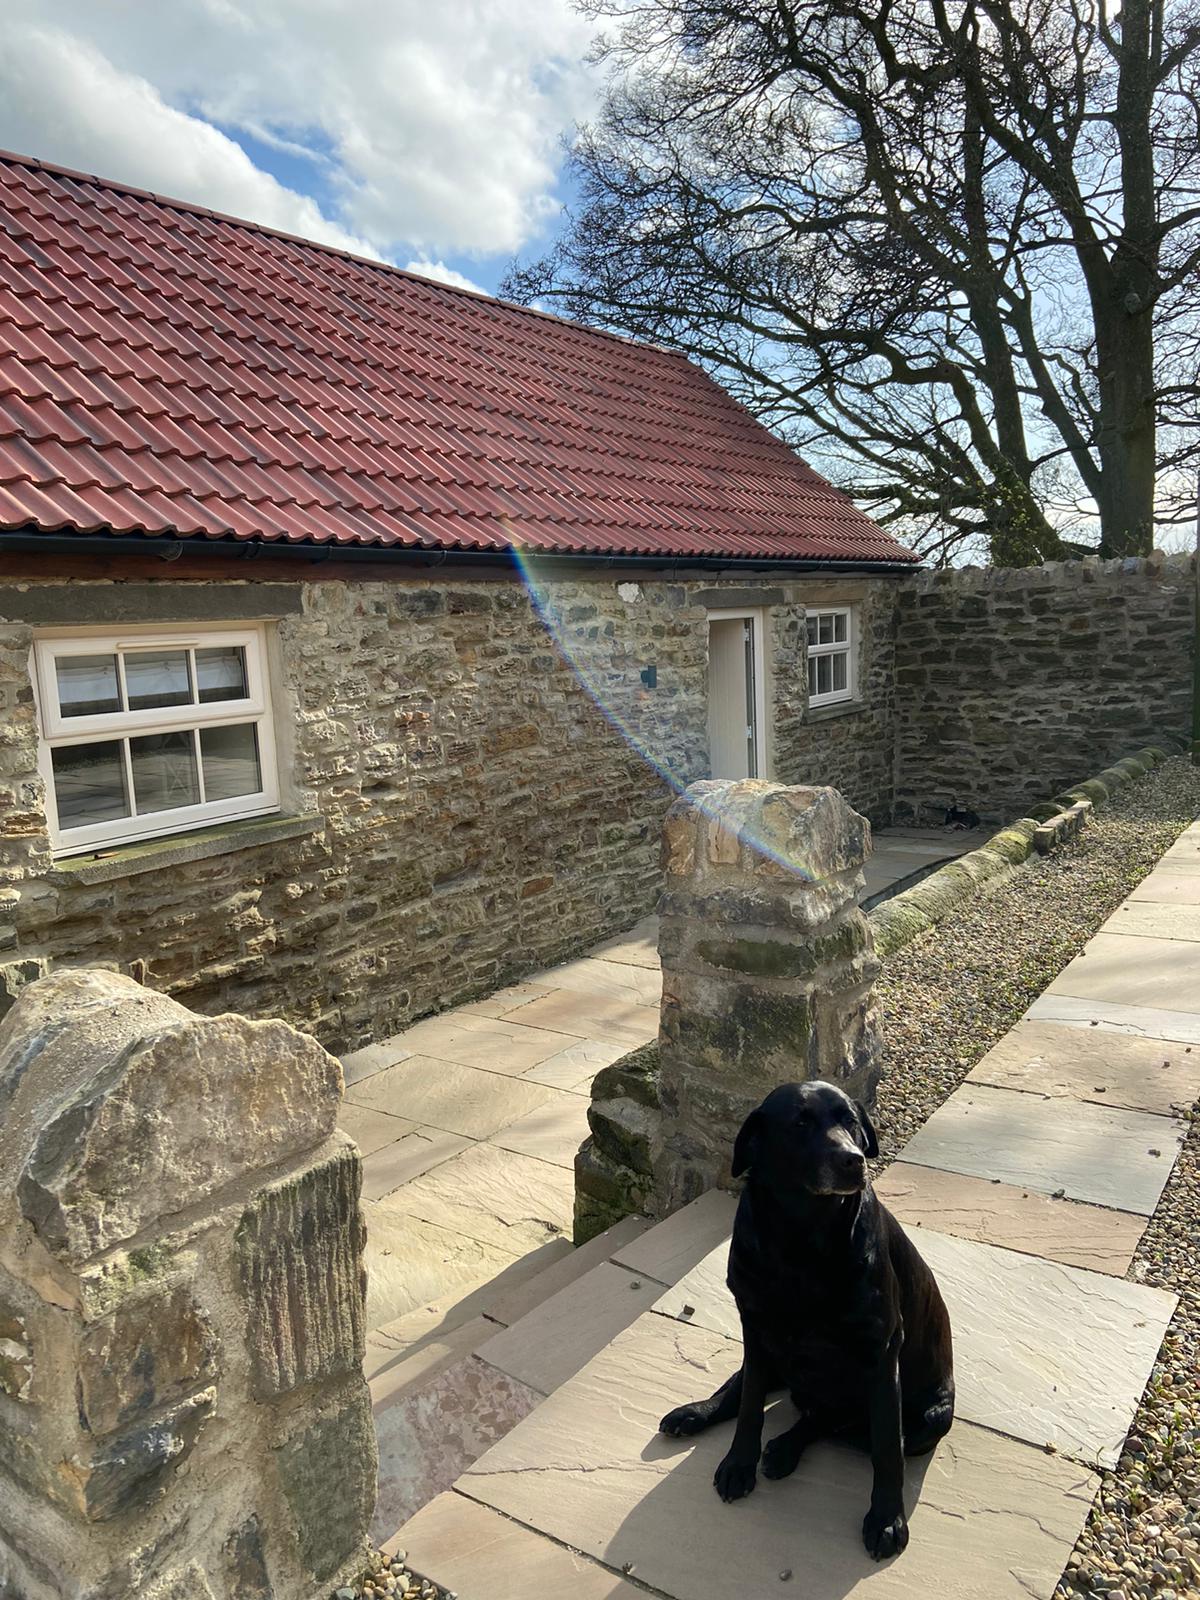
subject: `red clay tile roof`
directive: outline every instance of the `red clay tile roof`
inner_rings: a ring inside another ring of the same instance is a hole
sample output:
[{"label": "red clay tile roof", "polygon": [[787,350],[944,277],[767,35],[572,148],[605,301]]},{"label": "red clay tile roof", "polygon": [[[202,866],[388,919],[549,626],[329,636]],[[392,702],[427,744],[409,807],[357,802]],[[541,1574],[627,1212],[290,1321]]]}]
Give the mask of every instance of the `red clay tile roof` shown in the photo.
[{"label": "red clay tile roof", "polygon": [[684,358],[198,209],[15,156],[0,156],[0,527],[313,543],[569,553],[893,562],[915,559]]}]

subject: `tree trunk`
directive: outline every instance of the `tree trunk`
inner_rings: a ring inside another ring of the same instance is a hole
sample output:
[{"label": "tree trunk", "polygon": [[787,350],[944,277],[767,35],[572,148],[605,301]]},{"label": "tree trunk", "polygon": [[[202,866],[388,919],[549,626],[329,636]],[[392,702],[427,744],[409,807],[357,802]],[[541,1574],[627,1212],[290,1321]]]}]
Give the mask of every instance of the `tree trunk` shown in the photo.
[{"label": "tree trunk", "polygon": [[1100,552],[1102,556],[1145,555],[1152,549],[1156,472],[1156,438],[1153,309],[1158,282],[1159,241],[1157,228],[1152,117],[1161,35],[1160,0],[1125,0],[1120,17],[1121,38],[1115,124],[1121,156],[1123,227],[1111,263],[1110,285],[1104,306],[1094,306],[1099,394],[1098,450],[1102,471]]}]

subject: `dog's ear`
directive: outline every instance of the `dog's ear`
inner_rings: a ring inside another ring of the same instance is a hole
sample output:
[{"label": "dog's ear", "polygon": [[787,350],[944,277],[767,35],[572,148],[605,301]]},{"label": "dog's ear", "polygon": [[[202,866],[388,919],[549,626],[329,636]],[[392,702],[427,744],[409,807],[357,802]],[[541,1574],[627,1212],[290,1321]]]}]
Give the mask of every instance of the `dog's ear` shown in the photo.
[{"label": "dog's ear", "polygon": [[759,1153],[763,1116],[760,1107],[750,1113],[736,1136],[733,1153],[731,1170],[733,1177],[741,1177],[754,1163]]},{"label": "dog's ear", "polygon": [[861,1138],[860,1143],[865,1155],[869,1158],[873,1158],[879,1155],[879,1146],[875,1130],[865,1106],[857,1100],[855,1103]]}]

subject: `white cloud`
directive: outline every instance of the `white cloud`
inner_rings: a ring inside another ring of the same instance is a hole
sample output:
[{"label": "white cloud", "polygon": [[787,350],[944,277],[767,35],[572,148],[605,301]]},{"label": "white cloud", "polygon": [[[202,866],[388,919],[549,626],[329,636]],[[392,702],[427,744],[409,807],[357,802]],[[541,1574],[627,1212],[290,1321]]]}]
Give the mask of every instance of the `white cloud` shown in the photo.
[{"label": "white cloud", "polygon": [[[592,30],[567,0],[273,0],[130,0],[122,4],[76,0],[8,0],[0,69],[0,144],[360,251],[437,265],[447,255],[507,255],[530,243],[557,215],[561,139],[590,108],[594,85],[582,61]],[[258,138],[289,159],[292,189],[263,171],[214,124]]]},{"label": "white cloud", "polygon": [[238,144],[207,123],[174,110],[146,80],[119,73],[103,56],[82,41],[51,31],[30,28],[20,39],[21,48],[0,55],[0,96],[5,102],[0,126],[33,133],[42,118],[52,118],[52,137],[32,146],[6,133],[5,145],[32,154],[176,198],[189,200],[361,254],[379,254],[367,240],[348,233],[325,217],[314,201],[285,187],[255,166]]},{"label": "white cloud", "polygon": [[448,266],[442,261],[414,260],[407,263],[403,270],[447,285],[480,293],[488,293],[469,278]]}]

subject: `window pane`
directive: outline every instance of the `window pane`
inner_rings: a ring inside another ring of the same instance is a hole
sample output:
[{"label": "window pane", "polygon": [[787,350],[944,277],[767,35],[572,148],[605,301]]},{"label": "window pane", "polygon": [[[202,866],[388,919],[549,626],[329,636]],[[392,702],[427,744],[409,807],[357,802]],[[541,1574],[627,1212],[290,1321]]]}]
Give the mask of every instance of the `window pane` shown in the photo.
[{"label": "window pane", "polygon": [[832,663],[832,686],[835,691],[845,691],[847,687],[847,669],[848,657],[843,653],[837,653],[830,658]]},{"label": "window pane", "polygon": [[124,665],[129,711],[190,704],[192,700],[187,652],[183,650],[158,650],[124,654]]},{"label": "window pane", "polygon": [[806,617],[807,635],[808,643],[811,645],[818,643],[818,619],[814,616],[810,615]]},{"label": "window pane", "polygon": [[825,613],[819,617],[819,643],[832,643],[834,639],[834,618],[832,614]]},{"label": "window pane", "polygon": [[243,647],[231,647],[198,648],[195,653],[197,682],[200,704],[246,698],[248,694],[245,653]]},{"label": "window pane", "polygon": [[847,639],[847,623],[848,619],[845,613],[839,613],[834,615],[834,639],[838,642],[845,642]]},{"label": "window pane", "polygon": [[60,827],[64,829],[98,823],[130,815],[121,740],[111,740],[92,744],[55,748],[52,752],[53,779]]},{"label": "window pane", "polygon": [[121,707],[116,658],[113,654],[59,656],[55,663],[61,714],[66,717],[119,712]]},{"label": "window pane", "polygon": [[144,813],[196,804],[200,801],[195,761],[193,736],[190,730],[131,738],[129,742],[137,811]]},{"label": "window pane", "polygon": [[808,687],[810,696],[814,695],[817,691],[817,681],[816,658],[809,657],[807,665],[808,667]]},{"label": "window pane", "polygon": [[816,658],[818,673],[818,693],[823,694],[830,692],[831,686],[831,666],[832,658],[827,655]]},{"label": "window pane", "polygon": [[261,785],[256,729],[252,723],[233,726],[202,729],[200,734],[206,801],[216,801],[259,792]]}]

